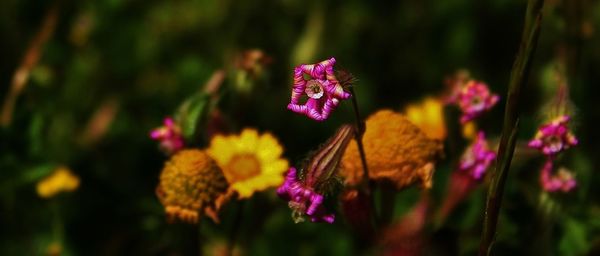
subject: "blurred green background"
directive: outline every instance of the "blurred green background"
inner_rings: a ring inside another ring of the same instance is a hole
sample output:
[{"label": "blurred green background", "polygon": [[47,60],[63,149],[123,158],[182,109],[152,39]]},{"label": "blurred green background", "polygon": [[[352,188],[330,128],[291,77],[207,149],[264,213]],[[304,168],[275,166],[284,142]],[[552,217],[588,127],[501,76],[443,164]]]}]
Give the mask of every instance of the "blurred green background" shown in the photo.
[{"label": "blurred green background", "polygon": [[[190,255],[203,248],[210,256],[212,248],[224,243],[234,228],[234,213],[244,207],[238,237],[244,255],[348,255],[373,252],[362,250],[341,219],[332,225],[306,223],[292,224],[286,203],[277,199],[272,191],[262,193],[243,204],[230,204],[223,212],[222,224],[217,225],[206,219],[201,221],[199,235],[196,226],[166,223],[163,210],[154,193],[165,157],[148,137],[149,130],[161,125],[164,116],[171,115],[183,100],[199,91],[217,69],[227,70],[226,92],[219,104],[234,132],[249,126],[274,133],[285,147],[285,156],[294,164],[330,136],[339,124],[353,120],[350,102],[344,102],[326,123],[312,122],[287,110],[293,66],[303,63],[312,63],[334,56],[338,66],[347,69],[359,79],[356,88],[361,111],[366,115],[380,108],[403,109],[407,104],[444,91],[443,79],[463,67],[504,98],[512,64],[519,45],[526,0],[487,0],[318,1],[280,0],[235,1],[227,0],[166,1],[114,0],[80,1],[3,0],[0,4],[0,93],[3,104],[10,96],[13,77],[29,50],[36,50],[40,58],[30,66],[30,75],[15,101],[12,121],[0,129],[0,255],[45,255],[50,243],[59,241],[64,255]],[[528,87],[524,88],[520,138],[526,142],[545,118],[542,106],[552,98],[555,87],[547,78],[557,65],[564,65],[574,108],[574,130],[581,143],[559,160],[576,173],[579,187],[574,193],[541,199],[537,175],[542,163],[542,157],[516,158],[509,178],[496,247],[496,255],[524,255],[545,246],[545,255],[582,255],[600,253],[600,217],[598,164],[600,111],[597,106],[600,57],[600,0],[546,0],[541,36]],[[428,250],[431,255],[474,255],[478,247],[486,191],[483,186],[468,198],[442,227],[432,230]],[[49,200],[38,197],[34,185],[57,165],[66,165],[82,179],[78,190]],[[235,57],[247,49],[261,49],[269,58],[258,78],[244,84],[236,76],[241,69],[234,64]],[[439,201],[462,148],[451,143],[437,169],[433,191],[434,201]],[[500,134],[504,104],[502,100],[479,124],[493,138]],[[399,193],[396,208],[398,217],[418,200],[418,190],[412,189]],[[99,110],[112,113],[105,130],[96,135],[88,123]],[[458,127],[456,110],[449,110],[448,127]],[[50,32],[46,41],[35,47],[40,30]],[[198,140],[196,146],[206,147],[206,140]],[[552,218],[543,214],[550,206]]]}]

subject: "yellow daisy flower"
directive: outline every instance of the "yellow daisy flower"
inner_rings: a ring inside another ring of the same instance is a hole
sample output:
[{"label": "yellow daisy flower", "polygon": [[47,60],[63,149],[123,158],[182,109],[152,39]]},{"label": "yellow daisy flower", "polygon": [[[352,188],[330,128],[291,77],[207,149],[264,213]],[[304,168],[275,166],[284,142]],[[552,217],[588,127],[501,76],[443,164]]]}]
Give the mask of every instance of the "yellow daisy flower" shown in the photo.
[{"label": "yellow daisy flower", "polygon": [[240,135],[232,135],[228,136],[218,135],[213,138],[207,151],[210,156],[216,161],[223,171],[225,177],[230,184],[230,190],[237,192],[240,198],[249,198],[254,192],[281,185],[284,179],[284,174],[288,168],[288,161],[280,157],[282,156],[283,148],[272,134],[266,133],[259,135],[255,129],[251,129],[245,128]]},{"label": "yellow daisy flower", "polygon": [[36,188],[37,193],[40,197],[45,198],[50,198],[61,192],[71,192],[77,189],[79,186],[80,181],[78,177],[73,174],[67,167],[59,167],[51,174],[37,183]]}]

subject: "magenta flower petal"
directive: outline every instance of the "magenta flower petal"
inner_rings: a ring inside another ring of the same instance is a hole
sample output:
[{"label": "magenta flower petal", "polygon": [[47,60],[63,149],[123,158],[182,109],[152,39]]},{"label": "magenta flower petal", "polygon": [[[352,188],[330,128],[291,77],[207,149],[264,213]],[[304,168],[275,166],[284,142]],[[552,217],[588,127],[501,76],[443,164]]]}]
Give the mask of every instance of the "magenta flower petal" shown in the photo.
[{"label": "magenta flower petal", "polygon": [[323,222],[332,223],[335,218],[335,214],[327,214],[323,205],[324,197],[304,185],[297,177],[295,168],[291,167],[289,170],[284,182],[277,190],[277,194],[283,199],[289,201],[289,205],[293,211],[292,216],[296,223],[300,222],[304,220],[304,216],[308,216],[312,222]]},{"label": "magenta flower petal", "polygon": [[547,160],[542,169],[540,175],[540,181],[543,189],[548,192],[562,192],[566,193],[572,191],[576,186],[576,181],[572,172],[565,168],[561,168],[553,175],[553,164],[551,159]]},{"label": "magenta flower petal", "polygon": [[[322,121],[327,119],[332,111],[339,105],[340,100],[347,99],[352,95],[345,91],[335,76],[333,69],[335,62],[335,57],[312,65],[301,64],[294,69],[294,82],[290,102],[287,107],[291,111],[308,116],[308,117],[317,121]],[[309,98],[304,104],[300,103],[301,98],[305,95]],[[305,75],[309,77],[305,79]]]},{"label": "magenta flower petal", "polygon": [[499,96],[490,92],[488,86],[484,83],[472,80],[467,83],[462,88],[458,94],[457,98],[457,102],[459,107],[463,113],[460,119],[461,123],[465,123],[474,119],[478,117],[485,112],[491,109],[499,100]]},{"label": "magenta flower petal", "polygon": [[480,180],[484,176],[487,169],[492,163],[495,159],[496,155],[495,151],[489,150],[488,142],[486,140],[484,132],[479,132],[477,137],[474,142],[465,152],[461,158],[459,165],[459,171],[467,172],[472,178],[476,180]]},{"label": "magenta flower petal", "polygon": [[163,122],[163,126],[159,127],[155,129],[150,132],[150,137],[151,139],[159,141],[161,150],[170,155],[178,151],[184,147],[184,141],[183,137],[181,133],[181,129],[177,125],[172,118],[166,117]]},{"label": "magenta flower petal", "polygon": [[541,126],[534,137],[528,144],[529,147],[537,149],[547,156],[553,156],[560,152],[578,144],[578,141],[568,128],[568,123],[571,117],[565,115],[554,118],[551,122]]}]

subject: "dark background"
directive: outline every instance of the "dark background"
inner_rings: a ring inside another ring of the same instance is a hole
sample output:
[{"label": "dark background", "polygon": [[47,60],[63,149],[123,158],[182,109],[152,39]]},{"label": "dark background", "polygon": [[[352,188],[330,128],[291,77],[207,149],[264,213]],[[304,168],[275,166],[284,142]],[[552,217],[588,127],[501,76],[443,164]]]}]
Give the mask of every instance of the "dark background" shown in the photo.
[{"label": "dark background", "polygon": [[[223,85],[229,88],[219,106],[229,119],[233,132],[249,126],[274,133],[285,147],[285,155],[293,164],[331,135],[339,124],[353,120],[350,102],[344,102],[326,123],[317,123],[287,111],[293,66],[302,63],[313,63],[335,55],[338,65],[352,72],[359,80],[356,87],[360,108],[365,115],[383,107],[401,110],[408,104],[429,95],[439,95],[445,90],[443,80],[460,68],[468,69],[474,78],[485,81],[503,100],[478,123],[493,140],[499,136],[509,75],[519,45],[526,0],[383,1],[265,1],[200,0],[196,1],[113,0],[91,1],[29,1],[3,0],[0,5],[0,97],[6,99],[14,72],[22,62],[50,9],[57,5],[56,26],[50,38],[38,48],[40,57],[16,102],[12,123],[0,130],[0,255],[42,255],[50,242],[59,240],[65,255],[187,255],[201,247],[211,248],[227,239],[233,228],[233,213],[244,207],[239,234],[244,253],[260,255],[346,255],[357,253],[352,234],[342,221],[332,225],[303,223],[294,226],[285,202],[277,200],[272,191],[261,193],[244,204],[232,204],[225,209],[221,226],[203,219],[199,236],[195,226],[165,223],[163,210],[154,193],[165,157],[147,134],[189,96],[198,91],[215,70],[224,68],[231,74],[237,72],[231,61],[242,50],[258,48],[273,59],[249,93],[237,94],[235,81],[230,74]],[[520,139],[524,142],[533,136],[537,126],[547,118],[544,105],[551,101],[555,87],[547,78],[560,65],[564,66],[574,110],[573,129],[581,143],[558,160],[576,173],[579,186],[573,193],[551,197],[557,211],[549,221],[539,216],[540,192],[537,176],[543,161],[541,157],[519,157],[518,152],[510,175],[496,246],[498,255],[530,253],[539,244],[554,255],[583,255],[600,246],[600,212],[597,168],[600,139],[596,127],[600,120],[597,104],[600,58],[600,2],[588,0],[546,1],[542,31],[529,82],[523,93]],[[431,231],[431,254],[474,255],[478,245],[485,198],[483,186],[470,196],[440,229]],[[47,200],[37,197],[34,184],[57,165],[67,165],[82,179],[78,191]],[[105,134],[95,141],[82,144],[80,137],[94,112],[106,102],[116,102],[117,111]],[[462,148],[447,147],[447,158],[438,164],[433,195],[440,201],[448,177]],[[399,193],[396,206],[398,215],[410,208],[419,196],[416,188]],[[458,126],[456,109],[449,109],[448,127]]]}]

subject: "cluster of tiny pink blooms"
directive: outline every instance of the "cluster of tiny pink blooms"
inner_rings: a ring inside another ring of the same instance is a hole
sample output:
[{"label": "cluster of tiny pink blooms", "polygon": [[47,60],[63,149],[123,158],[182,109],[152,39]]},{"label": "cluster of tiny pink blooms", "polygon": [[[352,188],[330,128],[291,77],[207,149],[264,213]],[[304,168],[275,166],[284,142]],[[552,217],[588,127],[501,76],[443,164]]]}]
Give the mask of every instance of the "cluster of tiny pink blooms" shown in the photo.
[{"label": "cluster of tiny pink blooms", "polygon": [[553,163],[549,158],[544,165],[541,172],[540,179],[541,184],[544,190],[550,192],[555,192],[560,191],[565,193],[569,192],[575,188],[577,184],[573,174],[569,171],[564,168],[560,168],[555,175],[552,175]]},{"label": "cluster of tiny pink blooms", "polygon": [[473,80],[471,80],[461,87],[455,100],[462,112],[460,122],[464,124],[476,118],[493,107],[499,100],[499,95],[491,93],[488,87],[485,83]]},{"label": "cluster of tiny pink blooms", "polygon": [[161,150],[170,155],[178,151],[184,147],[184,140],[180,128],[174,121],[171,117],[166,117],[164,120],[164,125],[155,129],[150,132],[150,137],[154,140],[159,141]]},{"label": "cluster of tiny pink blooms", "polygon": [[480,131],[472,145],[467,149],[461,158],[459,165],[459,170],[468,173],[472,178],[476,180],[480,180],[484,175],[488,167],[489,167],[496,157],[495,151],[489,150],[488,142],[487,142],[485,137],[485,133]]},{"label": "cluster of tiny pink blooms", "polygon": [[570,131],[568,127],[568,123],[571,118],[567,115],[563,115],[556,118],[549,123],[541,126],[538,130],[534,138],[528,143],[529,147],[537,149],[547,156],[553,156],[560,152],[578,144],[578,140]]},{"label": "cluster of tiny pink blooms", "polygon": [[[327,119],[332,111],[339,105],[340,101],[351,97],[351,94],[345,91],[335,75],[333,68],[336,61],[334,57],[315,64],[304,64],[297,66],[294,70],[294,83],[290,102],[287,107],[291,111],[308,116],[310,118],[318,121],[322,121]],[[308,97],[307,101],[303,104],[299,102],[304,94]],[[305,79],[305,75],[309,77]]]},{"label": "cluster of tiny pink blooms", "polygon": [[308,216],[312,222],[322,222],[333,223],[335,219],[335,215],[326,213],[323,203],[324,199],[323,195],[316,193],[315,191],[298,179],[296,169],[297,168],[291,167],[288,172],[283,185],[277,189],[277,194],[283,199],[289,201],[289,206],[293,211],[292,217],[296,223],[303,221],[303,216]]}]

